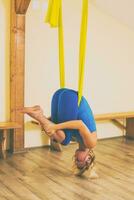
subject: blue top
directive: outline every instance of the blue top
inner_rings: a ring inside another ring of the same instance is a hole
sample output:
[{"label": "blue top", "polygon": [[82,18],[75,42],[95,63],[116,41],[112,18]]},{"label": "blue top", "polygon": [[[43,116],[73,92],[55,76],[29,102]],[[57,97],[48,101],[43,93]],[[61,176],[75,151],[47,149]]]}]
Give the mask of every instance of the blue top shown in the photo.
[{"label": "blue top", "polygon": [[[92,110],[91,109],[88,103],[85,98],[86,97],[82,97],[80,105],[78,109],[78,116],[77,120],[82,120],[92,134],[94,132],[96,131],[96,125]],[[83,140],[78,130],[74,129],[76,130],[71,130],[65,129],[64,131],[66,136],[65,140],[61,143],[64,145],[66,145],[73,139],[77,141],[77,142],[82,144],[83,142]]]}]

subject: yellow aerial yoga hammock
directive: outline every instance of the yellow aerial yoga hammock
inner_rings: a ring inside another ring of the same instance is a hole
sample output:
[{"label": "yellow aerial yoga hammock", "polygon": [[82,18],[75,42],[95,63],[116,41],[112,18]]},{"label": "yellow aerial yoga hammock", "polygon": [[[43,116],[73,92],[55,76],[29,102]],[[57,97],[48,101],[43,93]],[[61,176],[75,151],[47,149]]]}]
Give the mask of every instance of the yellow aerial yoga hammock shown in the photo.
[{"label": "yellow aerial yoga hammock", "polygon": [[[59,37],[59,57],[60,75],[60,87],[63,88],[65,87],[65,75],[64,56],[64,43],[63,33],[62,14],[62,0],[49,0],[48,8],[47,13],[45,20],[45,22],[49,23],[51,27],[58,27]],[[82,16],[81,27],[80,40],[79,59],[79,74],[78,93],[78,104],[79,106],[82,96],[83,86],[84,78],[84,74],[85,56],[86,45],[87,31],[88,12],[88,0],[81,0],[83,1]]]}]

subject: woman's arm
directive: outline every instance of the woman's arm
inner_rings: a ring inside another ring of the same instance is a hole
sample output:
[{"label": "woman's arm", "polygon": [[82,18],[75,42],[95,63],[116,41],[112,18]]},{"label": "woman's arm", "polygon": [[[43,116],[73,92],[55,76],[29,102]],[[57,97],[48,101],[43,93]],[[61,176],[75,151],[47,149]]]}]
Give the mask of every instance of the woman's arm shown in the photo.
[{"label": "woman's arm", "polygon": [[57,131],[55,130],[68,129],[78,129],[79,132],[82,138],[84,143],[87,148],[92,148],[96,146],[97,139],[97,135],[96,132],[91,133],[87,127],[83,122],[82,120],[72,120],[74,121],[69,121],[57,124],[50,125],[47,129],[48,132],[50,132],[54,130]]},{"label": "woman's arm", "polygon": [[57,130],[62,129],[80,129],[83,124],[84,123],[80,120],[71,120],[73,121],[62,122],[64,123],[55,124],[55,127]]}]

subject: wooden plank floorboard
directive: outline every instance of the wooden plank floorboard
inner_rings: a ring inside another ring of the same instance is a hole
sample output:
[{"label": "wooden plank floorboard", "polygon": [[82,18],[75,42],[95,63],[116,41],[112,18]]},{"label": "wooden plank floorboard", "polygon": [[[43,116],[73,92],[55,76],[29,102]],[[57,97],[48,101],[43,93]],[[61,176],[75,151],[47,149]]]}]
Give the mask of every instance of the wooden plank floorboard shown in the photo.
[{"label": "wooden plank floorboard", "polygon": [[[61,168],[57,170],[55,170],[55,164],[52,163],[53,168],[51,168],[50,164],[48,169],[45,169],[41,170],[42,164],[43,162],[43,166],[46,166],[46,161],[48,160],[44,160],[44,157],[41,162],[41,166],[40,164],[39,168],[36,172],[36,176],[41,179],[44,183],[44,179],[48,184],[50,181],[50,190],[48,186],[48,189],[51,191],[52,190],[52,192],[56,192],[52,189],[55,188],[57,194],[60,194],[60,197],[63,197],[63,199],[67,199],[72,197],[72,193],[71,191],[71,196],[68,191],[68,189],[64,195],[63,191],[61,190],[61,186],[65,186],[64,187],[66,186],[62,184],[63,181],[59,182],[59,177],[63,176],[62,177],[62,180],[66,176],[70,175],[71,179],[72,177],[72,173],[68,174],[68,172],[66,169],[66,175],[64,172],[65,166]],[[77,197],[73,199],[78,199],[78,192],[74,191],[73,190],[73,194],[75,192],[75,195]],[[27,180],[28,182],[28,180],[30,181],[31,176],[30,178],[29,176],[25,178],[25,182]],[[69,182],[65,185],[68,186],[70,186],[70,182]],[[34,159],[37,160],[37,159],[34,154]],[[46,176],[42,178],[42,175]],[[57,183],[57,186],[54,184]],[[39,185],[39,181],[37,181],[38,183]],[[72,187],[71,185],[70,190]],[[87,198],[89,195],[88,193]],[[30,156],[31,158],[31,153]],[[46,183],[45,186],[46,188]],[[18,161],[17,163],[19,163]],[[31,160],[30,161],[31,163]],[[57,176],[58,175],[60,176]],[[54,178],[55,177],[57,178]],[[33,183],[33,180],[32,181]],[[34,181],[35,183],[35,180]],[[80,196],[79,197],[80,199]]]},{"label": "wooden plank floorboard", "polygon": [[[115,166],[117,170],[119,168],[121,171],[123,167],[124,168],[125,165],[125,169],[124,172],[128,172],[129,175],[131,169],[132,172],[131,175],[134,175],[134,171],[133,173],[134,167],[134,160],[133,160],[134,158],[132,156],[128,156],[126,153],[126,155],[122,154],[121,153],[117,151],[118,152],[113,152],[113,155],[111,154],[106,153],[105,151],[106,150],[107,152],[108,150],[108,148],[105,148],[105,150],[103,148],[103,150],[101,149],[100,148],[99,153],[96,153],[96,158],[100,156],[101,156],[101,153],[104,157],[104,160],[111,160],[109,164],[111,164],[111,166]],[[118,162],[119,160],[120,158],[120,162]]]},{"label": "wooden plank floorboard", "polygon": [[72,157],[78,145],[72,144],[67,147],[63,147],[63,152],[52,152],[47,148],[41,148],[29,150],[27,153],[17,154],[7,158],[7,160],[0,160],[0,200],[10,199],[11,200],[69,200],[114,200],[134,200],[134,158],[133,154],[134,150],[134,141],[128,142],[120,138],[112,139],[99,141],[97,146],[95,150],[97,160],[96,163],[96,170],[99,175],[99,179],[91,180],[88,175],[81,177],[75,177],[72,173],[71,166],[72,168]]}]

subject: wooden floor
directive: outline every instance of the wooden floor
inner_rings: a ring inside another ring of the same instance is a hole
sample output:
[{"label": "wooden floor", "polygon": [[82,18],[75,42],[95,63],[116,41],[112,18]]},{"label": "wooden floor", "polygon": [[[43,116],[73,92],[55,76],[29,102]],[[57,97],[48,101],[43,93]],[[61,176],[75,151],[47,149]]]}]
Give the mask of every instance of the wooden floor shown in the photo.
[{"label": "wooden floor", "polygon": [[95,148],[96,158],[96,170],[99,176],[99,179],[92,180],[87,176],[81,177],[83,178],[73,176],[71,171],[72,157],[73,153],[76,148],[75,144],[65,147],[62,153],[51,152],[48,148],[42,148],[30,150],[24,154],[13,155],[6,160],[0,160],[0,200],[69,200],[134,200],[134,141],[127,141],[123,138],[114,139],[99,141],[96,150]]}]

